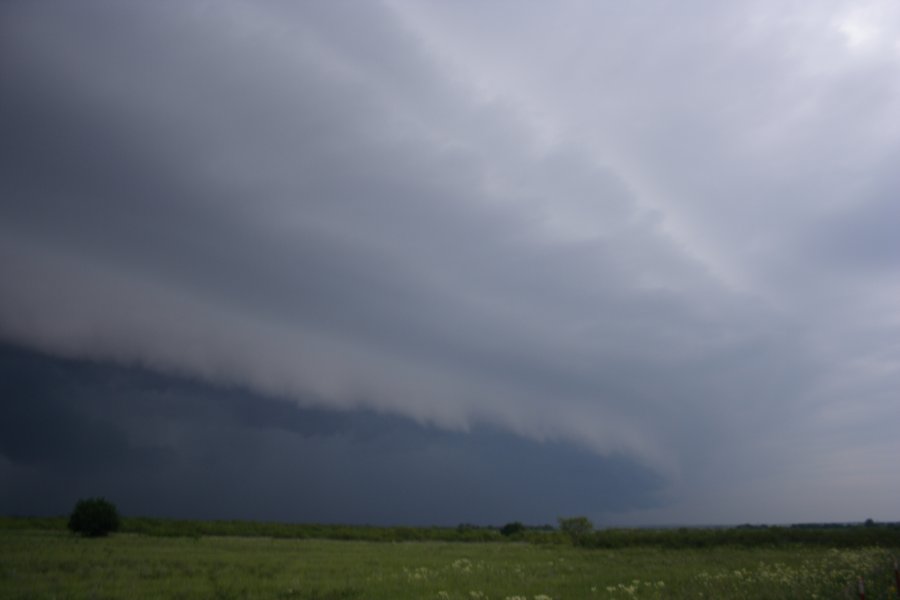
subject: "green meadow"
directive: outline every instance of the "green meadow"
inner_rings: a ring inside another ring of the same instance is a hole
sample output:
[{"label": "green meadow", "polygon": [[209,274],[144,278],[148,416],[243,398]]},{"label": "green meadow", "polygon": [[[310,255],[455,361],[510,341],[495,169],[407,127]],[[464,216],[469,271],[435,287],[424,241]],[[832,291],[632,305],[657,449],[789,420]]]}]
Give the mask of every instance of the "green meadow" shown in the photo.
[{"label": "green meadow", "polygon": [[[820,544],[739,545],[725,544],[702,547],[635,544],[612,548],[586,547],[561,542],[511,541],[370,541],[236,535],[153,535],[127,532],[96,539],[81,538],[59,528],[56,521],[16,523],[8,520],[0,525],[0,598],[184,598],[408,599],[503,600],[662,598],[857,598],[857,579],[864,576],[868,599],[895,598],[892,551],[884,547],[830,547]],[[671,532],[671,536],[686,535],[692,530]]]}]

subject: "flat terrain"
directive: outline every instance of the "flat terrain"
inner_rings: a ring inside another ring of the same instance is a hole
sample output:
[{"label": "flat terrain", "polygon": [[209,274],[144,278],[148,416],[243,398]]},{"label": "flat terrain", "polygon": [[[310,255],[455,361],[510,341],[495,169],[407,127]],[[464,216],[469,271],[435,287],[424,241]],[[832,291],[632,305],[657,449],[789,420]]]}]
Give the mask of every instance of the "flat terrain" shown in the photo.
[{"label": "flat terrain", "polygon": [[838,550],[812,546],[761,548],[662,549],[653,547],[635,547],[609,550],[523,543],[380,542],[240,537],[159,537],[122,533],[99,539],[82,539],[61,530],[0,530],[0,598],[286,598],[309,599],[489,599],[676,598],[847,598],[858,576],[867,576],[869,599],[898,598],[892,584],[890,552],[872,548]]}]

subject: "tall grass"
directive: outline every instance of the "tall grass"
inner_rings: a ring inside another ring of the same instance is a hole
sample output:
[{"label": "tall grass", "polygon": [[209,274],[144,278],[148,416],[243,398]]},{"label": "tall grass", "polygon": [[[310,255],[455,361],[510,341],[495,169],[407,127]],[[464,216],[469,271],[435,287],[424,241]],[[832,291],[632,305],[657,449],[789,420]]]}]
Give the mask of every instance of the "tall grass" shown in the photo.
[{"label": "tall grass", "polygon": [[580,548],[565,544],[419,542],[415,543],[389,543],[256,537],[161,537],[119,533],[108,538],[85,539],[61,530],[4,529],[0,531],[0,599],[57,598],[79,599],[158,598],[354,599],[517,600],[726,598],[731,599],[851,598],[858,577],[866,577],[868,600],[897,598],[891,587],[889,551],[876,548],[830,549],[816,546],[691,548],[675,550],[647,545],[613,549]]}]

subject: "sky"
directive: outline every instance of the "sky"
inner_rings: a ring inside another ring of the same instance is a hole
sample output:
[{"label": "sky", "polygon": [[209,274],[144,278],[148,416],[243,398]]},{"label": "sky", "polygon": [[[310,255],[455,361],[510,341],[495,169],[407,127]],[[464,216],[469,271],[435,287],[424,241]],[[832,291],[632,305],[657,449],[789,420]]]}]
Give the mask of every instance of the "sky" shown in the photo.
[{"label": "sky", "polygon": [[422,525],[554,523],[559,516],[586,515],[599,525],[778,523],[899,519],[900,253],[900,7],[893,2],[523,2],[375,1],[371,2],[10,0],[0,8],[0,513],[64,514],[80,496],[106,495],[127,515]]}]

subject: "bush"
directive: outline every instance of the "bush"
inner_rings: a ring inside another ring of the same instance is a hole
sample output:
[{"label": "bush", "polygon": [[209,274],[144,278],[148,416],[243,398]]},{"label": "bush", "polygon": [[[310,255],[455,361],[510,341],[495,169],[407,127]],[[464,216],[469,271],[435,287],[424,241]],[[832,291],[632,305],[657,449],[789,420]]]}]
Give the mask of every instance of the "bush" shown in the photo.
[{"label": "bush", "polygon": [[579,516],[580,517],[563,518],[559,518],[559,523],[560,531],[569,536],[574,544],[580,544],[584,543],[593,530],[593,524],[587,517]]},{"label": "bush", "polygon": [[500,533],[504,536],[511,536],[523,533],[526,529],[523,523],[519,522],[512,522],[506,524],[500,529]]},{"label": "bush", "polygon": [[104,536],[119,529],[120,521],[117,509],[112,503],[102,498],[90,498],[79,500],[69,518],[68,528],[72,531],[86,537],[99,537]]}]

